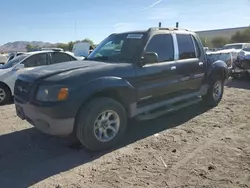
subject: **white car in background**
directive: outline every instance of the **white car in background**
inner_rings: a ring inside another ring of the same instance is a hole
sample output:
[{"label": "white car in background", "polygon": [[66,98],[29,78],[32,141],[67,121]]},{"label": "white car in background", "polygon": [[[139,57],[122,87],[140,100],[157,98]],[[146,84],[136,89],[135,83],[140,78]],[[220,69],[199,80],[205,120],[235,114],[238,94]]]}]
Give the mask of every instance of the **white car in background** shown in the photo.
[{"label": "white car in background", "polygon": [[230,43],[232,44],[227,44],[222,47],[223,50],[233,49],[237,51],[239,51],[243,50],[247,48],[250,48],[250,43]]},{"label": "white car in background", "polygon": [[8,59],[8,57],[6,55],[0,54],[0,66],[6,63]]},{"label": "white car in background", "polygon": [[7,62],[11,60],[20,55],[24,54],[26,52],[11,52],[13,53],[9,53]]},{"label": "white car in background", "polygon": [[14,92],[14,87],[17,76],[25,71],[34,69],[35,68],[39,66],[46,66],[52,64],[60,63],[64,62],[73,61],[79,60],[79,59],[69,53],[63,51],[45,50],[41,50],[43,51],[38,51],[34,52],[24,53],[14,58],[3,65],[0,65],[0,105],[5,103],[9,101],[12,97]]}]

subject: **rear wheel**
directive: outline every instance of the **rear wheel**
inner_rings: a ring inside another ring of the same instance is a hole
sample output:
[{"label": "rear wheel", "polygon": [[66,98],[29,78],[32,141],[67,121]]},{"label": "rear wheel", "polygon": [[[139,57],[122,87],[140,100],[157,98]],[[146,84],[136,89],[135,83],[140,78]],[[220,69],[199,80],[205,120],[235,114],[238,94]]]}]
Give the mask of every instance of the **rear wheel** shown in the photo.
[{"label": "rear wheel", "polygon": [[8,88],[4,85],[0,85],[0,105],[5,104],[5,103],[10,101],[11,97],[11,94]]},{"label": "rear wheel", "polygon": [[96,98],[91,101],[85,106],[80,110],[76,119],[76,125],[75,129],[77,137],[84,146],[91,150],[96,151],[110,149],[118,144],[124,134],[126,129],[127,121],[126,112],[124,108],[120,103],[113,99],[109,98]]},{"label": "rear wheel", "polygon": [[218,104],[221,100],[223,96],[224,90],[224,80],[220,79],[222,78],[216,78],[218,79],[213,79],[213,80],[210,84],[209,88],[206,95],[203,96],[203,101],[206,105],[211,106],[217,106]]}]

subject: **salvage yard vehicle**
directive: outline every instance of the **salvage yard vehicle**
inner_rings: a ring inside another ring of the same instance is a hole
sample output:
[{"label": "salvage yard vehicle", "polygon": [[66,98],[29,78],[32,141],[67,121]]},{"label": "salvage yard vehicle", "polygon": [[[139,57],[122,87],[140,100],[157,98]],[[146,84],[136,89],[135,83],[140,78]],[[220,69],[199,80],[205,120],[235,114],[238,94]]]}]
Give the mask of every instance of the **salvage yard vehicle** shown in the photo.
[{"label": "salvage yard vehicle", "polygon": [[222,99],[224,88],[224,83],[228,75],[228,69],[226,63],[220,60],[209,63],[200,40],[194,32],[175,28],[151,28],[144,31],[138,31],[112,34],[102,41],[83,62],[69,62],[38,68],[33,71],[29,71],[19,75],[15,85],[15,103],[17,116],[25,120],[44,133],[55,135],[75,135],[84,146],[93,151],[110,149],[120,142],[126,130],[128,118],[135,118],[139,120],[147,120],[155,118],[172,111],[200,102],[210,106],[216,106]]},{"label": "salvage yard vehicle", "polygon": [[20,55],[24,54],[26,52],[13,52],[8,55],[8,58],[7,62],[11,60]]},{"label": "salvage yard vehicle", "polygon": [[209,62],[210,60],[212,64],[214,62],[220,60],[224,61],[227,65],[228,69],[228,75],[231,76],[232,74],[233,69],[235,61],[233,57],[233,55],[231,51],[229,50],[221,50],[217,51],[214,51],[206,52],[208,59]]},{"label": "salvage yard vehicle", "polygon": [[236,78],[244,74],[246,74],[250,75],[250,47],[248,48],[244,48],[246,49],[242,50],[239,52],[235,62],[235,65],[233,71],[233,77]]},{"label": "salvage yard vehicle", "polygon": [[222,49],[231,49],[240,50],[238,51],[243,50],[247,48],[250,48],[250,43],[230,43],[232,44],[227,44],[222,47]]},{"label": "salvage yard vehicle", "polygon": [[44,51],[40,51],[25,53],[21,54],[4,64],[4,65],[0,66],[0,105],[5,103],[9,101],[14,94],[14,86],[18,75],[28,70],[32,70],[37,67],[40,66],[45,66],[51,64],[55,64],[64,62],[69,61],[73,61],[77,60],[75,57],[69,54],[64,52],[51,50],[47,51],[43,50]]},{"label": "salvage yard vehicle", "polygon": [[6,63],[8,59],[5,55],[0,54],[0,66]]}]

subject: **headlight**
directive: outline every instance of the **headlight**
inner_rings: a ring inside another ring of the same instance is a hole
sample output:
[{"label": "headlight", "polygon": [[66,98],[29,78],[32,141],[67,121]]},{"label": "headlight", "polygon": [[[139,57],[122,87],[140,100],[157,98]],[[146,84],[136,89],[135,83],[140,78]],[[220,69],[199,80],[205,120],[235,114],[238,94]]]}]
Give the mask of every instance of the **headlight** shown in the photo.
[{"label": "headlight", "polygon": [[52,85],[50,86],[42,85],[38,88],[36,96],[36,100],[41,101],[48,102],[63,101],[67,99],[69,94],[69,90],[68,87],[62,86],[58,86]]}]

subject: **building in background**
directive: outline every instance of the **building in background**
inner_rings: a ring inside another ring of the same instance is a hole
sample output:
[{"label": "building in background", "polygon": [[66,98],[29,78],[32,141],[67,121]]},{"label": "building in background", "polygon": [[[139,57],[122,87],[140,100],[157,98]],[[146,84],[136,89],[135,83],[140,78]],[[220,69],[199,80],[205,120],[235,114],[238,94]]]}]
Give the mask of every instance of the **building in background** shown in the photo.
[{"label": "building in background", "polygon": [[217,37],[232,38],[230,37],[236,33],[236,32],[245,30],[246,29],[250,27],[250,26],[248,27],[244,27],[232,28],[222,29],[212,30],[200,31],[196,31],[196,33],[200,36],[198,37],[202,38],[206,40],[209,40],[213,38]]}]

